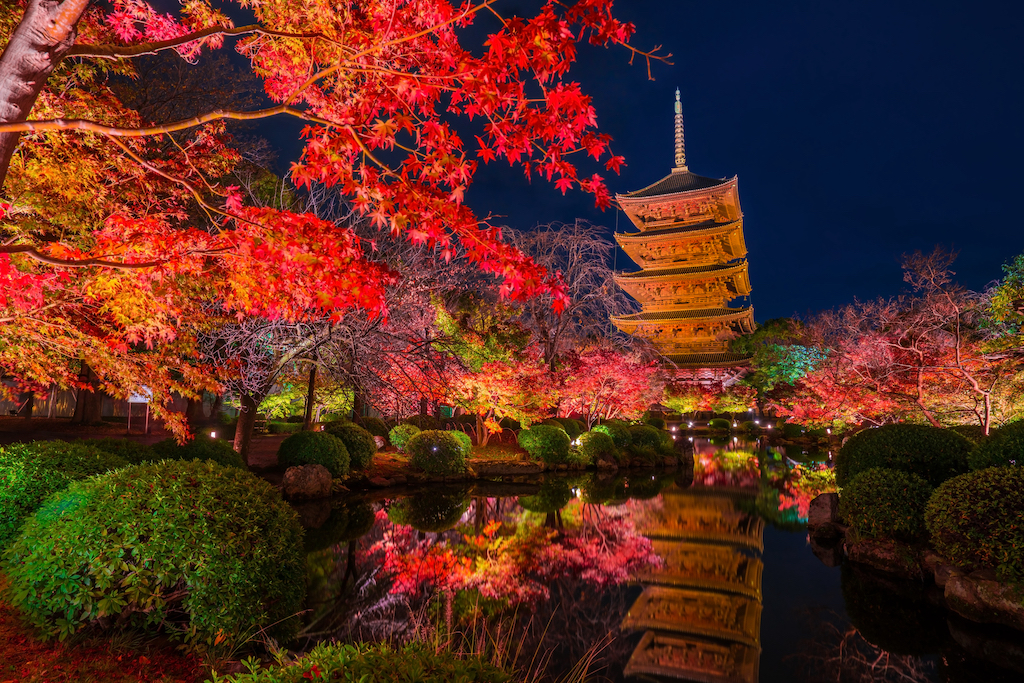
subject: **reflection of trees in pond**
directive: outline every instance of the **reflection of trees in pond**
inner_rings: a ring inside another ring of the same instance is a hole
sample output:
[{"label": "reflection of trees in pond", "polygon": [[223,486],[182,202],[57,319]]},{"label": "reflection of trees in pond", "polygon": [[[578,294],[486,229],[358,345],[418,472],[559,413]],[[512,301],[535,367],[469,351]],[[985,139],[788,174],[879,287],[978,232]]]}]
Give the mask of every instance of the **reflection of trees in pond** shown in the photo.
[{"label": "reflection of trees in pond", "polygon": [[817,613],[814,620],[815,629],[820,635],[813,641],[803,643],[803,652],[788,658],[798,672],[796,678],[816,683],[820,681],[840,681],[844,683],[929,683],[936,680],[934,662],[916,656],[896,654],[869,642],[855,626],[842,623],[835,614],[830,620]]},{"label": "reflection of trees in pond", "polygon": [[907,581],[896,581],[878,576],[844,563],[841,572],[841,586],[847,612],[853,625],[871,645],[891,653],[905,655],[921,655],[937,652],[948,634],[945,612],[928,601],[923,584]]},{"label": "reflection of trees in pond", "polygon": [[398,500],[389,507],[388,516],[394,524],[407,525],[420,531],[436,533],[449,530],[459,522],[469,506],[465,489],[443,491],[429,491]]},{"label": "reflection of trees in pond", "polygon": [[713,453],[702,453],[695,458],[694,467],[694,484],[708,486],[757,487],[760,481],[761,475],[759,459],[756,453],[745,450],[719,450]]},{"label": "reflection of trees in pond", "polygon": [[307,553],[318,551],[334,545],[356,539],[367,533],[374,523],[375,514],[372,508],[366,503],[359,500],[347,503],[334,502],[331,508],[330,516],[320,527],[304,530],[304,545]]}]

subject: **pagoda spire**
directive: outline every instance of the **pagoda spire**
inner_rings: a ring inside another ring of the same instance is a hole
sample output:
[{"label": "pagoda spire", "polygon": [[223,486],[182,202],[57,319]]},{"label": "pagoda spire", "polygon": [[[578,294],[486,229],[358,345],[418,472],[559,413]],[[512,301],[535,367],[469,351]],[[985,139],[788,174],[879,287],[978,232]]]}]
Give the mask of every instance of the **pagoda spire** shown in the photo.
[{"label": "pagoda spire", "polygon": [[684,172],[688,170],[686,162],[684,135],[684,129],[680,93],[678,86],[675,93],[675,103],[674,107],[675,115],[675,167],[672,171],[677,171]]}]

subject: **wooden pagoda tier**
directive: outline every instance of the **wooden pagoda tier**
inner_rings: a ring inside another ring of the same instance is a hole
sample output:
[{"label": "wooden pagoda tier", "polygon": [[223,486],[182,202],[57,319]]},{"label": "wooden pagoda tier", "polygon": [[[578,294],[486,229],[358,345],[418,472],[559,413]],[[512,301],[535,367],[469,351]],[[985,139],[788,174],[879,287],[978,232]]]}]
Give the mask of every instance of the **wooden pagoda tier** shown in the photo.
[{"label": "wooden pagoda tier", "polygon": [[616,274],[616,283],[642,305],[639,313],[611,318],[621,331],[650,340],[672,366],[694,381],[717,381],[732,375],[728,372],[699,372],[705,370],[726,370],[747,366],[749,357],[729,352],[729,341],[754,331],[753,309],[748,305],[731,309],[730,303],[747,298],[751,291],[736,177],[718,180],[691,173],[686,164],[681,111],[677,90],[675,166],[669,175],[643,189],[616,196],[617,202],[638,232],[615,234],[618,244],[642,269],[638,272]]}]

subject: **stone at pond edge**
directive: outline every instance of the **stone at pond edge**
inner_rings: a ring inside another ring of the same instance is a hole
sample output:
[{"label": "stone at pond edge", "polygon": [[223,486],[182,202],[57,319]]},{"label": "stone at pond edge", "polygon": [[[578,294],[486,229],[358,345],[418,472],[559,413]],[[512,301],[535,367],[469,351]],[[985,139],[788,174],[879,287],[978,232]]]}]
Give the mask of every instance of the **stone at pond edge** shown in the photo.
[{"label": "stone at pond edge", "polygon": [[920,552],[912,547],[890,540],[861,540],[855,543],[847,545],[847,552],[849,560],[856,563],[867,565],[881,571],[908,579],[921,580],[923,576],[921,566]]},{"label": "stone at pond edge", "polygon": [[820,526],[824,524],[835,524],[838,520],[839,499],[838,494],[834,493],[823,493],[817,496],[810,502],[808,510],[808,527],[812,528]]},{"label": "stone at pond edge", "polygon": [[598,460],[596,463],[596,467],[600,470],[617,470],[618,468],[617,464],[613,462],[606,460]]},{"label": "stone at pond edge", "polygon": [[301,526],[305,529],[317,529],[323,526],[327,521],[331,514],[332,508],[329,500],[323,498],[318,500],[311,500],[295,504],[293,507],[299,516]]},{"label": "stone at pond edge", "polygon": [[318,464],[289,467],[285,472],[282,482],[282,491],[285,498],[291,500],[306,500],[329,497],[331,495],[332,479],[330,472],[323,466]]},{"label": "stone at pond edge", "polygon": [[[812,552],[826,567],[837,567],[841,565],[843,560],[843,545],[836,537],[830,541],[826,540],[820,540],[815,535],[811,535],[809,540]],[[827,525],[827,527],[834,527],[834,525]],[[824,526],[818,529],[827,528]]]},{"label": "stone at pond edge", "polygon": [[985,576],[965,575],[954,571],[948,576],[945,586],[945,599],[951,610],[974,622],[1000,624],[1024,631],[1024,588],[1000,583]]},{"label": "stone at pond edge", "polygon": [[960,619],[952,618],[947,621],[949,631],[954,641],[967,652],[997,666],[1024,674],[1024,641],[1011,631],[995,630],[990,626],[982,626]]},{"label": "stone at pond edge", "polygon": [[671,469],[675,468],[679,466],[679,462],[678,458],[671,456],[667,456],[663,458],[662,465],[667,469]]}]

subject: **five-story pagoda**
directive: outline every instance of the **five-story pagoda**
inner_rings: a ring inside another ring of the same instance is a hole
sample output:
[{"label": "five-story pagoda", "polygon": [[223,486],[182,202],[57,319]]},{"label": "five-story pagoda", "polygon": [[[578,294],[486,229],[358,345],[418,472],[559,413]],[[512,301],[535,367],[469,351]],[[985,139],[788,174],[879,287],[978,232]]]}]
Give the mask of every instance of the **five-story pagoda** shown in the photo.
[{"label": "five-story pagoda", "polygon": [[[675,108],[675,166],[669,175],[644,189],[616,196],[617,202],[639,232],[615,234],[619,246],[643,269],[637,272],[616,274],[616,282],[643,305],[639,313],[611,318],[615,326],[627,333],[647,339],[685,376],[704,381],[722,380],[732,374],[728,370],[745,366],[748,358],[729,351],[729,341],[754,330],[753,312],[748,302],[750,286],[736,176],[730,179],[707,178],[690,172],[686,162],[681,105],[677,88]],[[730,307],[738,299],[743,305]]]}]

